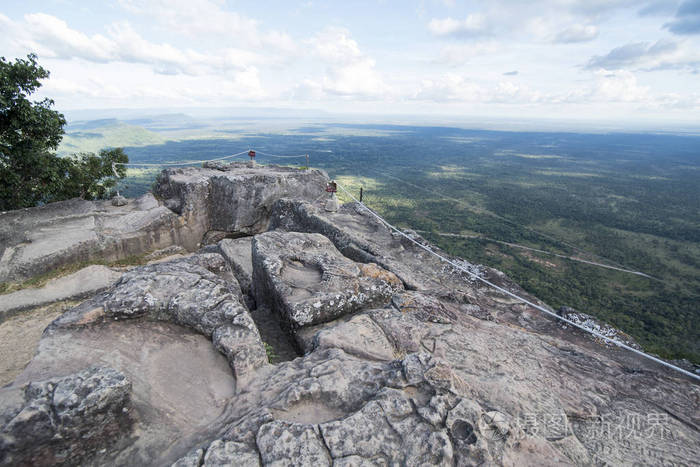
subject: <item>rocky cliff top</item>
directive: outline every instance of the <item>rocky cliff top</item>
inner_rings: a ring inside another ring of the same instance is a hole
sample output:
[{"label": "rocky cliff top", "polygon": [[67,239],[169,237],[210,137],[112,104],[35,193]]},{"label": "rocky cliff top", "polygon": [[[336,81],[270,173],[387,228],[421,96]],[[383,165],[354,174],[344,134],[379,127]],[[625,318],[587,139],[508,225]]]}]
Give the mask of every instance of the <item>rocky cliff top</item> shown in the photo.
[{"label": "rocky cliff top", "polygon": [[[232,465],[401,465],[694,464],[700,439],[700,390],[695,383],[628,353],[607,347],[576,330],[565,329],[537,311],[473,280],[382,225],[360,205],[350,202],[334,213],[325,210],[327,176],[322,171],[267,167],[249,168],[242,164],[212,164],[205,168],[169,169],[162,173],[154,194],[117,208],[104,203],[72,202],[0,215],[3,278],[27,277],[36,263],[47,269],[81,258],[109,258],[117,244],[137,255],[179,244],[191,253],[126,270],[114,284],[65,312],[45,329],[31,363],[0,393],[0,464]],[[463,267],[521,296],[528,295],[501,272],[454,257]],[[68,227],[84,235],[71,243],[50,241]]]}]

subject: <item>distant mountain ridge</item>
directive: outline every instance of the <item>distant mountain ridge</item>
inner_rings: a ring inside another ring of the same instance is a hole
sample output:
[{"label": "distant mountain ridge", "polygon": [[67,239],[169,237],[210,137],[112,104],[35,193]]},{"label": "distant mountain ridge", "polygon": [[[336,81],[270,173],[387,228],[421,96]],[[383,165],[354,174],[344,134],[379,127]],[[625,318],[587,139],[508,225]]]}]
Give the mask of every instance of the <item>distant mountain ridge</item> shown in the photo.
[{"label": "distant mountain ridge", "polygon": [[84,122],[78,122],[68,125],[66,133],[58,149],[59,155],[67,155],[82,152],[97,152],[102,149],[111,147],[142,146],[166,143],[167,138],[146,128],[115,119],[102,119]]}]

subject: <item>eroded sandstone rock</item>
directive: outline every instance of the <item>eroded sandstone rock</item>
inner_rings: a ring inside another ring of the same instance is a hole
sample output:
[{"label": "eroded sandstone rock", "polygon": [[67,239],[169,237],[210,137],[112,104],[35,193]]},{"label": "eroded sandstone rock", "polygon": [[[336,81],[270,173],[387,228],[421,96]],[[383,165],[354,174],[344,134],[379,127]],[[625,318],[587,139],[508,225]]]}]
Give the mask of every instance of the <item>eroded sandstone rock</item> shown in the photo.
[{"label": "eroded sandstone rock", "polygon": [[76,199],[54,203],[45,206],[0,213],[0,282],[21,280],[47,272],[64,265],[81,262],[118,260],[178,244],[192,250],[201,239],[171,210],[159,204],[152,194],[147,194],[124,206],[114,206],[108,201],[88,201]]},{"label": "eroded sandstone rock", "polygon": [[182,216],[188,224],[198,231],[200,238],[209,230],[253,234],[263,232],[268,228],[272,204],[280,198],[315,200],[325,192],[325,184],[328,178],[326,173],[317,169],[304,170],[272,165],[249,168],[246,164],[234,162],[230,164],[219,163],[214,166],[208,164],[203,168],[177,168],[164,170],[159,177],[156,194],[162,198],[166,206]]},{"label": "eroded sandstone rock", "polygon": [[218,247],[223,255],[229,263],[244,294],[251,294],[251,286],[253,269],[252,260],[252,237],[244,237],[236,239],[226,239],[222,240],[218,243]]},{"label": "eroded sandstone rock", "polygon": [[395,291],[402,288],[400,281],[391,273],[373,265],[358,264],[343,256],[326,237],[318,234],[307,234],[273,231],[256,236],[253,241],[253,262],[254,272],[253,285],[257,302],[269,304],[281,314],[290,328],[295,329],[332,320],[344,315],[387,303]]},{"label": "eroded sandstone rock", "polygon": [[8,388],[0,390],[0,465],[39,465],[76,464],[88,458],[99,450],[110,446],[114,438],[129,430],[132,423],[129,412],[131,383],[123,374],[111,368],[95,367],[62,378],[30,383],[23,388]]},{"label": "eroded sandstone rock", "polygon": [[[251,465],[257,465],[252,453],[258,453],[265,465],[285,465],[290,461],[303,465],[469,465],[485,462],[501,464],[513,459],[539,458],[562,463],[571,461],[558,452],[548,440],[524,432],[509,418],[463,396],[464,385],[449,366],[425,353],[411,355],[402,360],[382,363],[363,361],[338,350],[318,350],[301,359],[282,364],[262,380],[254,381],[255,394],[241,394],[233,402],[238,407],[258,407],[252,411],[235,410],[233,421],[223,437],[204,447],[206,451],[204,465],[208,465],[206,458],[232,460],[235,455],[250,455]],[[236,413],[243,414],[235,420]]]},{"label": "eroded sandstone rock", "polygon": [[143,318],[158,321],[167,321],[193,329],[211,339],[218,350],[227,357],[237,377],[241,378],[252,370],[267,363],[267,357],[256,326],[242,301],[240,289],[228,265],[220,255],[213,253],[203,253],[172,261],[142,266],[125,273],[117,283],[108,291],[87,301],[64,315],[52,324],[54,328],[83,326],[92,323],[116,320]]},{"label": "eroded sandstone rock", "polygon": [[[195,224],[221,218],[220,232],[243,228],[257,236],[246,240],[225,240],[189,257],[133,269],[112,288],[68,312],[45,331],[34,359],[9,389],[6,406],[23,408],[24,393],[16,389],[31,381],[56,380],[97,363],[117,369],[131,380],[134,428],[124,430],[106,451],[88,455],[84,463],[124,465],[285,465],[289,463],[323,465],[440,465],[693,464],[700,439],[700,389],[690,382],[624,352],[617,352],[562,328],[536,310],[490,288],[390,230],[357,204],[344,205],[336,212],[325,212],[322,198],[318,202],[276,199],[263,181],[251,169],[222,164],[216,168],[167,172],[174,177],[164,179],[167,204]],[[278,312],[305,354],[274,365],[266,364],[263,345],[251,316],[259,312],[259,322],[274,323]],[[212,188],[237,197],[244,183],[259,195],[240,194],[250,206],[207,207]],[[528,296],[500,272],[452,258],[469,271],[521,295]],[[248,313],[237,284],[252,273],[251,288],[261,307]],[[368,296],[339,312],[334,308],[341,293]],[[271,226],[285,231],[259,233]],[[20,413],[12,409],[2,423]],[[411,232],[410,236],[422,244],[426,241]],[[33,425],[41,433],[40,418]]]},{"label": "eroded sandstone rock", "polygon": [[12,293],[2,295],[0,299],[0,322],[13,315],[23,310],[42,306],[59,301],[88,297],[109,287],[120,277],[122,273],[100,265],[91,265],[67,276],[49,281],[44,287],[23,289]]}]

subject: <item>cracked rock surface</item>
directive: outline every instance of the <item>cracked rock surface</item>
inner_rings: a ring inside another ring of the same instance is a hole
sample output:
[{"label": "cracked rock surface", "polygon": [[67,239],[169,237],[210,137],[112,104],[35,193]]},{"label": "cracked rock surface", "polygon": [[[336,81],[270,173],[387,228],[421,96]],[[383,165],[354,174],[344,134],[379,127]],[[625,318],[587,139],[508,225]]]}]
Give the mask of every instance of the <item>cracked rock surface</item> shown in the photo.
[{"label": "cracked rock surface", "polygon": [[142,318],[153,321],[165,321],[189,328],[212,340],[215,348],[227,358],[237,377],[241,378],[254,369],[267,363],[265,351],[256,326],[242,301],[240,289],[228,265],[220,255],[213,253],[203,253],[180,259],[138,267],[124,274],[112,289],[87,301],[65,314],[54,322],[51,327],[60,329],[100,322]]},{"label": "cracked rock surface", "polygon": [[[325,212],[322,198],[314,199],[322,173],[216,164],[206,169],[175,169],[164,172],[159,189],[168,205],[193,229],[224,231],[253,237],[222,240],[187,257],[135,268],[125,273],[115,285],[63,314],[46,329],[33,360],[12,384],[0,390],[0,464],[160,465],[193,466],[248,465],[371,466],[378,465],[694,465],[700,443],[700,389],[697,384],[628,353],[601,344],[484,285],[386,228],[358,204],[345,204],[336,212]],[[499,271],[451,258],[473,273],[540,304]],[[314,183],[296,199],[286,198],[305,183]]]},{"label": "cracked rock surface", "polygon": [[159,177],[155,193],[164,200],[164,205],[179,215],[203,237],[209,230],[254,234],[267,231],[272,203],[281,198],[315,200],[324,193],[327,174],[319,169],[300,170],[281,166],[272,165],[249,168],[246,163],[235,162],[230,164],[218,163],[205,164],[205,168],[176,168],[164,170]]},{"label": "cracked rock surface", "polygon": [[109,447],[113,439],[130,428],[132,421],[129,414],[131,383],[124,374],[108,367],[92,367],[62,378],[30,383],[23,388],[4,388],[0,390],[0,464],[34,464],[49,465],[55,463],[80,463],[101,449]]},{"label": "cracked rock surface", "polygon": [[391,273],[373,264],[358,264],[342,255],[327,238],[319,234],[309,234],[275,231],[257,235],[253,241],[253,279],[256,302],[270,305],[281,313],[286,323],[293,329],[329,321],[364,308],[387,304],[394,293],[402,288],[400,281]]}]

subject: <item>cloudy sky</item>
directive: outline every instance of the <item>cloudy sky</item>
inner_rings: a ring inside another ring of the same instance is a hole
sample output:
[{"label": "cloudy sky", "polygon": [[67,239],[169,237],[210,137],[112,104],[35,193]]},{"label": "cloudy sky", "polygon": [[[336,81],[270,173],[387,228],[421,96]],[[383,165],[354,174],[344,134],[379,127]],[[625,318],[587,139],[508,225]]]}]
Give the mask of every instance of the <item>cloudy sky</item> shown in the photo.
[{"label": "cloudy sky", "polygon": [[52,74],[42,90],[63,110],[89,108],[218,107],[243,106],[299,108],[358,113],[574,118],[647,119],[662,121],[700,121],[700,0],[408,0],[280,1],[188,0],[107,0],[99,1],[57,0],[1,2],[0,11],[0,53],[9,59],[35,52]]}]

